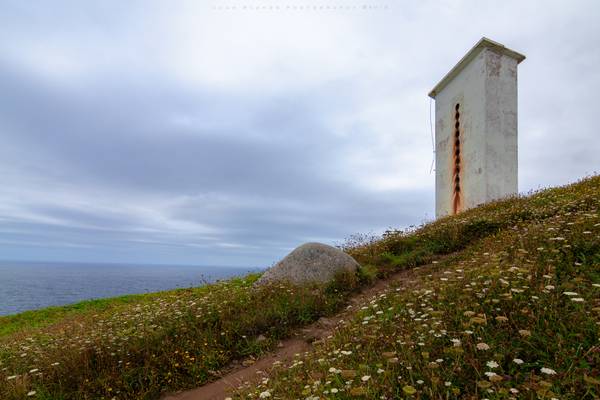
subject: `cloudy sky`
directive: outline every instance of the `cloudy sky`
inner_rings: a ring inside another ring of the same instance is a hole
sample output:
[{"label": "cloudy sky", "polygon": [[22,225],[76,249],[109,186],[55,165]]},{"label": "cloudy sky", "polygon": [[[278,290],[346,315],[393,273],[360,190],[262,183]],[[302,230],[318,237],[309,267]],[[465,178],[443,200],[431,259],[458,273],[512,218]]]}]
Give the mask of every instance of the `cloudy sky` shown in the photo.
[{"label": "cloudy sky", "polygon": [[487,36],[527,55],[519,70],[519,192],[571,182],[600,169],[600,141],[597,126],[600,79],[600,4],[596,1],[510,1],[288,0],[111,1],[0,1],[0,259],[268,266],[304,241],[338,243],[353,233],[380,232],[389,227],[405,227],[432,219],[434,212],[434,175],[430,173],[432,158],[428,92],[481,36]]}]

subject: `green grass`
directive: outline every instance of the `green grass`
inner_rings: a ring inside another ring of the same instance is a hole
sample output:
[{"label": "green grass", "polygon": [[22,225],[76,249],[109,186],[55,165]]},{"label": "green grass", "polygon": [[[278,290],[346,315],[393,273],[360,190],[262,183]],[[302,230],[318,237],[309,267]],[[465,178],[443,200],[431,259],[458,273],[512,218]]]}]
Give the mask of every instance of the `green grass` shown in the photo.
[{"label": "green grass", "polygon": [[293,287],[285,284],[254,289],[255,275],[198,288],[97,301],[0,318],[0,399],[22,399],[31,391],[40,399],[156,399],[164,392],[194,387],[210,381],[231,360],[250,355],[258,356],[299,327],[343,308],[354,290],[403,269],[414,269],[414,281],[371,301],[302,363],[274,374],[269,381],[240,393],[241,398],[256,398],[266,391],[274,398],[490,398],[594,398],[600,395],[598,332],[600,309],[600,264],[600,176],[567,186],[490,204],[407,231],[389,231],[381,238],[353,239],[343,247],[364,266],[356,276],[341,276],[326,287]]},{"label": "green grass", "polygon": [[338,310],[358,282],[354,277],[341,277],[325,288],[311,287],[298,288],[287,285],[254,288],[253,284],[259,275],[254,274],[199,288],[186,289],[141,296],[127,304],[117,301],[102,309],[87,306],[87,312],[75,313],[69,310],[65,319],[44,322],[40,328],[42,313],[35,319],[38,326],[24,327],[26,319],[21,319],[18,325],[10,325],[18,331],[0,338],[0,399],[19,399],[27,397],[27,393],[35,392],[35,398],[48,399],[156,399],[164,392],[193,387],[214,379],[215,372],[235,359],[251,355],[259,355],[297,327]]},{"label": "green grass", "polygon": [[129,305],[133,303],[138,302],[149,296],[147,295],[127,295],[105,299],[98,299],[79,302],[71,305],[55,307],[50,307],[38,310],[28,311],[14,315],[4,316],[0,316],[0,337],[4,336],[28,329],[44,327],[68,318],[75,318],[81,314],[102,312],[122,305]]},{"label": "green grass", "polygon": [[600,179],[595,177],[567,187],[545,191],[528,198],[499,202],[430,224],[410,233],[395,232],[380,240],[356,246],[348,250],[363,261],[375,265],[384,276],[392,269],[414,267],[418,262],[441,252],[453,255],[432,265],[415,270],[413,280],[372,299],[353,318],[334,331],[335,335],[292,365],[271,374],[269,381],[241,391],[238,398],[259,398],[261,394],[284,399],[390,399],[407,398],[440,399],[452,398],[493,399],[526,398],[595,399],[600,395]]}]

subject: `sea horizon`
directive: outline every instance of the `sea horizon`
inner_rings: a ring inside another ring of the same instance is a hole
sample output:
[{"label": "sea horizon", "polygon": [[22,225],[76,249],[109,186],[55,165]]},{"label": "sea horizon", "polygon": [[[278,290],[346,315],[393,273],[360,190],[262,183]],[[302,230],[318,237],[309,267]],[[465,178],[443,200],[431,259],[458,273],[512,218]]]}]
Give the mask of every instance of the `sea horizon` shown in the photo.
[{"label": "sea horizon", "polygon": [[82,301],[114,297],[131,294],[141,294],[181,288],[197,287],[220,280],[243,275],[262,270],[256,267],[222,266],[207,266],[187,264],[119,263],[109,262],[79,262],[0,260],[0,316],[12,315],[22,312],[54,306],[68,305]]}]

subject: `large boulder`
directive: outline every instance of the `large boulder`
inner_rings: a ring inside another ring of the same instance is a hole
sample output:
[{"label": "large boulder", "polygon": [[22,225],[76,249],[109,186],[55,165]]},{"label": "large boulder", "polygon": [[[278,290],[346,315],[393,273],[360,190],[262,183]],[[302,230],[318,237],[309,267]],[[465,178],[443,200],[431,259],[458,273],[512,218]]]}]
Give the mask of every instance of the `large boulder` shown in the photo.
[{"label": "large boulder", "polygon": [[310,283],[325,283],[331,281],[337,273],[344,272],[354,273],[357,269],[359,265],[351,256],[334,247],[319,243],[307,243],[298,247],[289,254],[282,260],[274,266],[267,270],[257,282],[257,285],[285,281],[299,285]]}]

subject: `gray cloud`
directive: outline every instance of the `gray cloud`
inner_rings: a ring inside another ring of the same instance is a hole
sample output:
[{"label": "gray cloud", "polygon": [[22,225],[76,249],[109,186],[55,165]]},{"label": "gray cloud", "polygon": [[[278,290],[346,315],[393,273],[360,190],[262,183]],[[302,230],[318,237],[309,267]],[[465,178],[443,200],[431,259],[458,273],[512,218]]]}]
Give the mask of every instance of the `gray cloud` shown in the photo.
[{"label": "gray cloud", "polygon": [[432,158],[427,92],[480,36],[486,35],[528,55],[520,70],[520,190],[566,183],[596,170],[600,145],[595,133],[596,91],[600,86],[600,51],[590,39],[598,36],[599,7],[593,2],[558,3],[482,2],[457,1],[414,5],[387,2],[388,8],[375,11],[255,12],[213,10],[212,3],[180,2],[167,9],[159,2],[128,3],[28,4],[7,1],[0,12],[0,182],[0,259],[63,260],[186,263],[228,265],[269,265],[302,241],[338,242],[351,234],[419,224],[433,215],[433,175],[428,172]]}]

